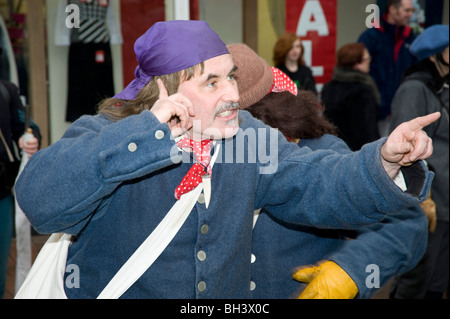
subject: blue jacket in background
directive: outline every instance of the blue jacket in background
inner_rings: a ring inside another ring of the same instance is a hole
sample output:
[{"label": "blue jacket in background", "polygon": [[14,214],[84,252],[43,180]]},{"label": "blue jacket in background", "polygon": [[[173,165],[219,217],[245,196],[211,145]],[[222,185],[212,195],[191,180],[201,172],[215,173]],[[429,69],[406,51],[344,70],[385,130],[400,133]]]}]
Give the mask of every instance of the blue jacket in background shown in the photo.
[{"label": "blue jacket in background", "polygon": [[358,41],[364,43],[372,58],[370,69],[370,74],[375,81],[379,90],[381,96],[380,113],[380,119],[383,119],[390,115],[392,99],[403,78],[406,69],[411,65],[416,62],[416,58],[410,53],[409,48],[416,36],[410,27],[400,27],[387,23],[385,19],[381,19],[381,28],[370,28],[361,34]]},{"label": "blue jacket in background", "polygon": [[[379,284],[379,289],[395,276],[412,269],[419,261],[426,249],[428,229],[427,219],[421,208],[417,206],[387,216],[384,220],[376,224],[364,227],[354,232],[347,232],[340,230],[327,230],[298,225],[288,224],[278,219],[263,209],[256,222],[253,235],[252,278],[252,297],[257,299],[276,298],[297,298],[306,285],[291,279],[297,267],[314,264],[323,260],[332,260],[345,270],[357,285],[359,291],[358,298],[370,298],[377,290],[374,285]],[[326,149],[336,151],[342,154],[347,154],[351,152],[343,141],[332,135],[325,135],[318,139],[300,139],[299,146],[306,146],[314,150]],[[379,281],[375,283],[369,276],[373,271],[372,266],[377,265],[379,272]],[[315,213],[322,213],[321,208]],[[348,239],[349,235],[356,239]]]}]

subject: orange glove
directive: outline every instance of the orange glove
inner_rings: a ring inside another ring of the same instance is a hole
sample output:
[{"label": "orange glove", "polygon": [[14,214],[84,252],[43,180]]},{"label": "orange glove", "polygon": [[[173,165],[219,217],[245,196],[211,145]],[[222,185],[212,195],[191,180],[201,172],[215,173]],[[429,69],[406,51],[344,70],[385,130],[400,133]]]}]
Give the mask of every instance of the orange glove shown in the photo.
[{"label": "orange glove", "polygon": [[437,219],[436,210],[436,205],[432,198],[431,197],[431,192],[430,192],[426,200],[421,203],[420,205],[428,219],[429,229],[430,233],[434,232],[436,228]]},{"label": "orange glove", "polygon": [[342,268],[332,261],[320,262],[318,266],[313,266],[308,268],[304,268],[296,272],[293,276],[294,279],[301,282],[309,283],[305,289],[297,299],[352,299],[358,294],[358,289],[355,283],[352,279]]}]

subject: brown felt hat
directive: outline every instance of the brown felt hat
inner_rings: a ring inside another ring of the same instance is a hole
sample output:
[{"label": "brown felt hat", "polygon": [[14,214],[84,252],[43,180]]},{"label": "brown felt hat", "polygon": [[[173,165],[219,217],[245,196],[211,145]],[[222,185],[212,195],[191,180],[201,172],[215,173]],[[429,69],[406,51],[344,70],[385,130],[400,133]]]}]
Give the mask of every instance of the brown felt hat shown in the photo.
[{"label": "brown felt hat", "polygon": [[273,82],[273,74],[270,65],[247,45],[240,43],[226,45],[232,57],[235,64],[238,68],[236,72],[236,76],[240,97],[239,105],[241,109],[244,109],[259,101],[272,90]]}]

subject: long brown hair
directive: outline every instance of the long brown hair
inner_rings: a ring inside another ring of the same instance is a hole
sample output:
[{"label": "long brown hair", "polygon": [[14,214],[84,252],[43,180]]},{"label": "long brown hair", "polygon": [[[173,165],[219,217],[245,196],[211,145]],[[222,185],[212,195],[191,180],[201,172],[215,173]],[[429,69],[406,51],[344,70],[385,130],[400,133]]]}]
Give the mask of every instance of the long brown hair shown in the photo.
[{"label": "long brown hair", "polygon": [[309,139],[321,137],[325,134],[331,134],[336,135],[336,127],[320,115],[319,111],[320,107],[316,95],[309,91],[299,91],[297,96],[285,91],[277,93],[273,92],[267,95],[261,100],[246,109],[255,117],[259,119],[271,127],[278,128],[283,135],[289,138],[296,139]]},{"label": "long brown hair", "polygon": [[[292,48],[295,41],[299,39],[297,35],[293,33],[286,33],[278,39],[274,47],[273,52],[273,60],[275,66],[285,63],[285,60],[288,53]],[[305,66],[304,55],[304,47],[302,42],[301,47],[302,51],[298,60],[298,64],[301,66]]]},{"label": "long brown hair", "polygon": [[187,69],[166,75],[152,77],[148,84],[141,90],[135,99],[131,100],[124,100],[113,98],[106,99],[99,103],[98,113],[106,115],[111,121],[118,121],[132,115],[138,114],[145,110],[150,110],[154,104],[159,98],[159,89],[157,83],[158,78],[162,80],[166,88],[169,95],[175,94],[178,90],[179,85],[183,82],[189,80],[194,76],[196,71],[199,69],[202,74],[204,70],[204,64],[203,62]]}]

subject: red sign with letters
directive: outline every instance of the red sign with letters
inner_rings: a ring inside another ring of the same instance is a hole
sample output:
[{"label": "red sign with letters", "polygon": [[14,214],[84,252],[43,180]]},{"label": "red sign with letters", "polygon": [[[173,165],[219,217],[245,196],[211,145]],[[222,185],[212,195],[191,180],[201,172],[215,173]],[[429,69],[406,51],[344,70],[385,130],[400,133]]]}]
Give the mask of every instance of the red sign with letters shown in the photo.
[{"label": "red sign with letters", "polygon": [[[156,22],[165,20],[165,0],[127,0],[120,2],[122,35],[124,41],[122,49],[123,60],[122,58],[123,68],[124,86],[127,86],[134,78],[134,71],[137,65],[134,49],[134,44],[138,37],[145,33],[148,28]],[[189,0],[190,10],[190,19],[195,20],[199,19],[199,0]]]},{"label": "red sign with letters", "polygon": [[165,4],[164,0],[154,0],[150,1],[146,0],[129,0],[125,1],[120,1],[121,19],[121,24],[123,40],[122,53],[124,88],[134,79],[134,72],[138,62],[137,62],[134,50],[134,44],[137,39],[146,32],[148,28],[156,22],[165,20]]},{"label": "red sign with letters", "polygon": [[286,31],[296,33],[301,39],[305,49],[304,58],[306,63],[312,70],[315,77],[319,92],[322,86],[331,79],[336,61],[336,46],[337,12],[337,0],[286,0]]}]

